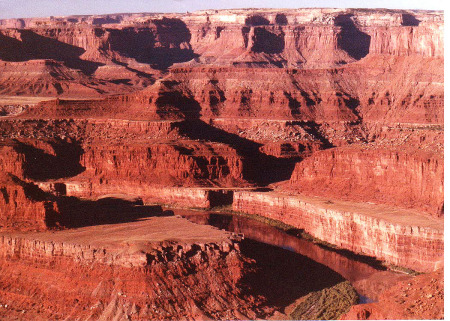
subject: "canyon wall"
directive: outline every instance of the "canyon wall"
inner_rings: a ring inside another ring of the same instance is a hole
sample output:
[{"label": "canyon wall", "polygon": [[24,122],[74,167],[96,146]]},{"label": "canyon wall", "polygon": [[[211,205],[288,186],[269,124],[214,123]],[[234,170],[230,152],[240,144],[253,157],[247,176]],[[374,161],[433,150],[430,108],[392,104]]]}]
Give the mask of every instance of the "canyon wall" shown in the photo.
[{"label": "canyon wall", "polygon": [[177,144],[160,144],[140,146],[91,146],[87,148],[81,158],[80,163],[86,170],[85,174],[89,177],[97,177],[101,180],[124,180],[150,184],[165,185],[181,185],[188,186],[200,181],[211,182],[218,181],[223,185],[238,184],[242,179],[242,160],[233,149],[215,144],[199,144],[193,142],[189,145]]},{"label": "canyon wall", "polygon": [[377,206],[365,203],[361,203],[338,201],[331,201],[325,198],[296,196],[272,192],[251,192],[242,191],[234,193],[233,210],[251,214],[256,214],[282,222],[303,230],[318,239],[341,248],[347,249],[353,252],[376,257],[395,265],[404,266],[417,271],[433,271],[443,263],[443,230],[442,225],[439,221],[422,217],[419,213],[382,206]]},{"label": "canyon wall", "polygon": [[303,194],[318,195],[331,198],[373,202],[396,205],[402,207],[416,208],[435,216],[443,216],[444,169],[443,158],[429,152],[381,149],[356,149],[348,147],[331,149],[316,152],[312,156],[297,164],[294,170],[289,183],[291,188]]},{"label": "canyon wall", "polygon": [[194,187],[178,187],[158,186],[142,183],[124,182],[123,179],[110,181],[108,180],[103,181],[89,180],[79,181],[75,180],[65,181],[63,183],[43,182],[39,183],[39,187],[44,191],[53,192],[57,191],[58,185],[64,191],[63,195],[81,198],[95,199],[107,195],[131,195],[140,197],[146,204],[161,204],[189,208],[201,208],[206,209],[211,207],[224,205],[223,203],[214,201],[214,197],[222,194],[227,195],[226,190]]},{"label": "canyon wall", "polygon": [[[430,272],[443,265],[443,181],[444,103],[443,12],[375,9],[303,9],[281,10],[254,9],[250,10],[211,10],[182,14],[125,14],[0,20],[0,230],[40,230],[82,228],[93,224],[91,235],[101,234],[108,225],[119,223],[134,224],[146,217],[167,215],[161,209],[147,208],[152,203],[204,208],[232,205],[235,211],[265,216],[303,230],[329,245],[419,271]],[[126,255],[115,252],[109,257],[101,246],[45,239],[38,241],[14,233],[3,236],[1,267],[5,271],[0,296],[18,309],[30,310],[29,319],[43,312],[46,318],[81,316],[106,319],[115,317],[146,318],[252,318],[268,316],[260,301],[239,287],[245,262],[237,248],[226,250],[211,244]],[[62,278],[80,290],[71,296],[61,294],[58,268],[67,272]],[[13,281],[14,271],[26,268],[31,263],[30,279]],[[42,297],[48,298],[48,310],[36,312],[31,303]],[[126,211],[115,202],[104,204],[112,198],[140,200],[127,204]],[[38,276],[45,274],[60,286],[50,287]],[[124,288],[119,290],[110,280],[120,278]],[[15,281],[21,290],[16,293],[8,285]],[[94,267],[89,271],[84,268],[87,261]],[[74,285],[85,284],[87,292]],[[37,290],[30,294],[27,283]],[[174,224],[166,232],[177,230]]]},{"label": "canyon wall", "polygon": [[0,176],[0,224],[1,230],[44,230],[55,225],[59,215],[58,207],[56,203],[34,184],[24,182],[13,176]]},{"label": "canyon wall", "polygon": [[[0,145],[0,230],[42,230],[55,226],[59,213],[58,207],[51,197],[44,192],[35,184],[25,178],[34,175],[27,164],[27,156],[22,152],[23,146],[28,146],[18,141],[7,141]],[[37,142],[37,146],[51,150],[51,146],[41,142]]]},{"label": "canyon wall", "polygon": [[[397,125],[398,123],[423,124],[443,124],[443,83],[442,58],[422,58],[414,57],[372,56],[344,68],[324,70],[320,69],[304,70],[292,69],[212,67],[173,68],[168,76],[142,92],[119,98],[111,98],[106,101],[88,101],[80,102],[62,101],[44,102],[23,114],[32,117],[55,117],[64,118],[70,116],[97,118],[101,117],[141,119],[194,119],[200,117],[205,119],[244,118],[283,120],[293,120],[320,123],[352,123],[364,121],[369,124]],[[337,129],[338,124],[332,126]]]},{"label": "canyon wall", "polygon": [[[0,60],[5,61],[2,66],[4,77],[4,94],[17,92],[43,95],[84,96],[100,96],[106,93],[128,92],[148,86],[161,76],[161,71],[181,63],[188,66],[197,65],[219,65],[241,67],[282,67],[312,69],[336,68],[374,55],[407,56],[418,56],[424,58],[443,58],[442,12],[338,9],[297,9],[280,11],[266,10],[239,10],[205,11],[183,14],[125,14],[112,16],[61,17],[32,19],[0,20],[1,41]],[[23,74],[27,70],[34,73],[38,69],[42,77],[27,88],[26,83],[31,84]],[[45,59],[40,65],[36,65],[36,59]],[[16,67],[24,69],[19,73],[13,71]],[[15,83],[7,82],[12,77],[16,77]]]},{"label": "canyon wall", "polygon": [[[74,235],[69,230],[53,234],[39,233],[19,235],[2,234],[0,238],[1,248],[0,257],[2,288],[0,295],[4,307],[1,313],[3,317],[40,318],[78,317],[102,319],[125,319],[173,319],[206,317],[221,318],[254,318],[265,315],[271,309],[265,307],[261,299],[243,293],[239,285],[246,272],[243,267],[251,263],[240,255],[236,239],[228,238],[223,231],[210,231],[209,241],[193,241],[179,233],[180,242],[166,241],[150,243],[139,241],[136,237],[140,231],[156,231],[152,226],[157,225],[159,230],[166,228],[161,219],[144,222],[117,225],[111,229],[106,228],[101,235],[108,235],[109,242],[103,242],[94,235],[88,236],[91,241],[86,243],[85,236],[96,232],[86,227]],[[201,230],[213,230],[204,226],[198,226],[178,218],[171,218],[185,227],[190,225],[191,237],[202,234]],[[134,230],[134,246],[124,246],[118,243],[123,237],[117,231],[129,231]],[[33,300],[39,300],[41,307],[33,306]],[[16,271],[28,271],[19,278]],[[54,286],[48,286],[50,281]]]}]

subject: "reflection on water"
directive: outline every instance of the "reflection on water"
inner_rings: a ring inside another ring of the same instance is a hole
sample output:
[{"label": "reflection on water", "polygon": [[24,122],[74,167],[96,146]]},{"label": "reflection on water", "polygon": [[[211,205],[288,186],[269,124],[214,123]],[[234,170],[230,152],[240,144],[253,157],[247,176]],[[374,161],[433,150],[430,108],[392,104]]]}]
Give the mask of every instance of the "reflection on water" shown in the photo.
[{"label": "reflection on water", "polygon": [[280,307],[286,307],[297,299],[313,292],[328,288],[345,281],[343,277],[331,269],[303,255],[283,249],[279,247],[247,238],[241,242],[241,252],[247,257],[254,259],[259,269],[255,270],[254,273],[246,273],[246,277],[242,281],[242,285],[248,285],[248,291],[258,295],[263,295],[272,305]]},{"label": "reflection on water", "polygon": [[[245,238],[241,248],[244,254],[255,259],[259,265],[268,266],[266,275],[261,275],[268,283],[272,278],[274,283],[289,280],[288,285],[293,291],[298,288],[299,284],[306,289],[316,288],[320,289],[333,285],[344,279],[350,281],[360,295],[362,303],[375,302],[379,293],[385,289],[404,279],[411,278],[409,276],[388,271],[384,271],[365,262],[343,255],[338,252],[327,249],[312,242],[287,233],[277,228],[261,222],[244,217],[235,215],[199,212],[184,210],[175,210],[175,214],[180,215],[195,223],[211,225],[224,230],[243,234]],[[311,284],[305,286],[305,278],[309,279]],[[283,295],[279,293],[269,293],[275,297]],[[248,240],[256,241],[258,242],[249,242]]]}]

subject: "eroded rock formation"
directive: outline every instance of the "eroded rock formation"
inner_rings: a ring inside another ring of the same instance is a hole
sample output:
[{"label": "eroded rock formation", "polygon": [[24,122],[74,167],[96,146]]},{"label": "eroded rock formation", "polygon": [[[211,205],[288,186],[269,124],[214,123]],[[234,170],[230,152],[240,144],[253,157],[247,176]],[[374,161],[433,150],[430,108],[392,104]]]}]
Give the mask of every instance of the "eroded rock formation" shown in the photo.
[{"label": "eroded rock formation", "polygon": [[[353,62],[372,54],[402,56],[443,57],[442,15],[424,11],[420,12],[380,10],[299,9],[278,12],[271,10],[257,10],[250,12],[244,10],[204,11],[182,15],[172,14],[119,14],[112,18],[108,16],[42,18],[1,20],[0,25],[2,47],[0,51],[0,59],[4,61],[2,79],[11,79],[15,75],[16,83],[26,83],[30,81],[21,73],[8,74],[15,65],[30,71],[40,68],[43,79],[30,87],[22,87],[24,91],[46,94],[95,96],[104,92],[131,91],[131,86],[142,87],[151,83],[159,76],[160,71],[177,63],[190,61],[194,64],[205,64],[261,67],[330,68]],[[4,92],[15,93],[18,89],[17,84],[3,81]],[[36,65],[36,59],[61,61],[61,65],[50,62],[41,61],[42,68]],[[24,62],[20,66],[15,62]]]},{"label": "eroded rock formation", "polygon": [[45,193],[32,183],[27,183],[14,176],[7,175],[0,178],[0,211],[1,209],[0,223],[3,230],[44,230],[50,227],[54,227],[59,214],[58,208],[56,202],[52,201]]},{"label": "eroded rock formation", "polygon": [[284,193],[266,192],[235,192],[233,204],[233,210],[265,216],[288,224],[300,229],[303,229],[318,239],[353,252],[377,257],[395,265],[403,266],[418,271],[433,271],[444,263],[442,256],[444,235],[441,221],[422,217],[418,212],[398,209],[386,206],[376,206],[372,204],[340,201],[332,201],[323,198],[288,195]]},{"label": "eroded rock formation", "polygon": [[378,203],[391,204],[403,207],[419,209],[426,213],[436,216],[443,216],[443,192],[444,188],[443,161],[442,156],[429,152],[398,150],[374,148],[361,149],[345,148],[335,148],[324,151],[319,151],[304,161],[297,164],[290,181],[292,188],[304,194],[327,196],[332,198],[374,202]]},{"label": "eroded rock formation", "polygon": [[[224,232],[193,224],[179,218],[152,218],[139,222],[104,226],[100,234],[97,226],[70,231],[60,231],[55,234],[35,233],[9,235],[4,233],[0,236],[1,248],[0,254],[2,271],[0,296],[2,305],[1,317],[36,318],[56,318],[60,316],[108,319],[147,319],[162,318],[171,319],[207,317],[216,319],[227,318],[255,318],[271,312],[260,299],[244,293],[244,289],[238,285],[244,276],[244,266],[251,263],[239,253],[237,241]],[[25,276],[17,277],[16,270],[26,270]],[[34,306],[37,299],[46,308]],[[176,237],[178,241],[167,240],[169,235]],[[125,247],[123,242],[130,242]],[[48,282],[55,286],[48,286]]]},{"label": "eroded rock formation", "polygon": [[[414,270],[432,272],[443,265],[443,126],[444,120],[443,13],[430,11],[329,9],[266,10],[210,10],[184,14],[120,14],[104,16],[78,16],[1,20],[0,27],[0,227],[2,231],[59,229],[82,228],[92,225],[131,222],[150,215],[163,215],[163,211],[145,207],[151,203],[202,208],[232,205],[234,210],[268,217],[299,228],[328,244]],[[248,296],[246,303],[238,284],[247,264],[236,246],[229,251],[210,245],[197,248],[198,259],[185,259],[185,250],[163,253],[166,259],[152,265],[149,253],[129,256],[113,252],[114,259],[102,257],[102,248],[48,238],[37,243],[32,241],[51,234],[11,234],[3,236],[2,283],[7,288],[15,269],[34,263],[29,279],[18,282],[19,292],[1,290],[0,298],[15,308],[6,311],[30,310],[25,317],[122,317],[134,315],[141,318],[244,318],[267,317],[274,307],[263,307],[263,298]],[[85,272],[96,282],[86,281],[87,292],[64,298],[59,291],[31,279],[41,271],[53,279],[58,279],[51,265],[70,270],[63,278],[76,281]],[[349,317],[381,317],[381,308],[374,305],[363,311],[351,310]],[[126,294],[111,283],[112,278],[127,280],[132,276],[137,277]],[[41,296],[54,303],[45,311],[32,310],[32,301]],[[170,305],[157,300],[158,289],[172,291]],[[195,283],[195,293],[181,300],[176,288],[188,289]],[[131,197],[135,203],[106,202],[112,197]],[[92,270],[86,271],[83,264],[97,256],[100,252]],[[173,276],[173,284],[164,284],[162,274]],[[76,296],[79,301],[71,313],[62,307],[72,305]],[[33,282],[36,293],[27,293],[27,282]],[[210,288],[219,290],[206,298],[204,294]],[[55,246],[64,254],[60,257],[54,256]]]}]

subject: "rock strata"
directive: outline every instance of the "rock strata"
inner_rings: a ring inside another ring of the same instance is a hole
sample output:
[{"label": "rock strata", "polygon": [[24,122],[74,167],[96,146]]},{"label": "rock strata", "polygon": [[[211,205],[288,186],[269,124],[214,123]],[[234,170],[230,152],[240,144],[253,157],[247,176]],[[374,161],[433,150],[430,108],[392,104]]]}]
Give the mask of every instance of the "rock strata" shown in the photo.
[{"label": "rock strata", "polygon": [[[366,9],[244,9],[240,10],[209,10],[183,14],[121,14],[0,20],[0,229],[2,233],[0,292],[0,304],[15,307],[0,311],[15,319],[37,319],[77,318],[108,319],[178,319],[182,318],[243,319],[266,318],[273,310],[264,304],[264,298],[250,295],[240,282],[253,267],[227,235],[224,239],[182,243],[174,233],[170,239],[147,243],[111,239],[107,226],[176,222],[189,231],[192,227],[170,217],[160,204],[193,208],[232,208],[237,211],[268,217],[301,229],[328,245],[383,260],[389,264],[429,273],[443,265],[444,86],[443,11]],[[401,315],[380,313],[387,302],[381,295],[380,304],[349,311],[349,317],[396,317]],[[425,308],[405,316],[419,317],[439,316],[440,307],[430,315]],[[103,240],[80,242],[79,231]],[[178,231],[175,223],[163,231]],[[38,310],[34,302],[46,302]]]},{"label": "rock strata", "polygon": [[[0,299],[5,308],[0,312],[3,317],[15,315],[25,318],[43,317],[48,318],[70,317],[75,315],[90,318],[110,319],[114,318],[151,319],[171,319],[209,317],[216,318],[259,318],[270,312],[257,298],[243,294],[238,284],[245,274],[244,266],[250,263],[239,253],[237,241],[224,232],[204,226],[199,226],[178,218],[153,218],[138,222],[119,225],[105,226],[99,231],[98,227],[83,228],[75,231],[62,231],[54,233],[2,234],[0,238],[1,245],[0,262],[2,269]],[[39,298],[45,310],[31,303]],[[27,273],[20,277],[14,272],[25,269]],[[30,285],[34,290],[29,293]],[[167,235],[162,236],[161,230]]]},{"label": "rock strata", "polygon": [[265,216],[285,223],[303,230],[318,239],[341,248],[347,249],[353,252],[376,257],[392,264],[406,267],[418,271],[435,271],[443,262],[443,220],[422,217],[419,213],[385,206],[380,206],[364,203],[346,202],[314,197],[296,196],[273,192],[251,192],[243,191],[234,193],[233,209],[245,213]]},{"label": "rock strata", "polygon": [[443,160],[442,155],[416,151],[376,149],[366,148],[362,149],[344,148],[337,148],[315,153],[304,161],[297,164],[290,181],[290,187],[303,193],[335,198],[389,204],[417,209],[434,216],[443,216],[443,193],[444,187]]}]

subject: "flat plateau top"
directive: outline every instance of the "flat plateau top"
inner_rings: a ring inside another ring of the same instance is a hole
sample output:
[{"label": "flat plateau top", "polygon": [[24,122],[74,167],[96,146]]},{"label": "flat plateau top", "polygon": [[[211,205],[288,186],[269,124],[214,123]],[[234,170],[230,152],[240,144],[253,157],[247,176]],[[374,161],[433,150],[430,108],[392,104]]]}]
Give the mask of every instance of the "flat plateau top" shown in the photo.
[{"label": "flat plateau top", "polygon": [[132,249],[133,250],[146,250],[164,242],[172,242],[178,244],[200,244],[229,242],[233,234],[207,225],[201,225],[190,222],[186,219],[174,216],[166,216],[164,217],[151,217],[125,223],[98,225],[58,231],[32,232],[8,232],[0,233],[0,236],[11,236],[19,238],[32,239],[38,241],[60,243],[75,244],[99,248],[114,250]]}]

